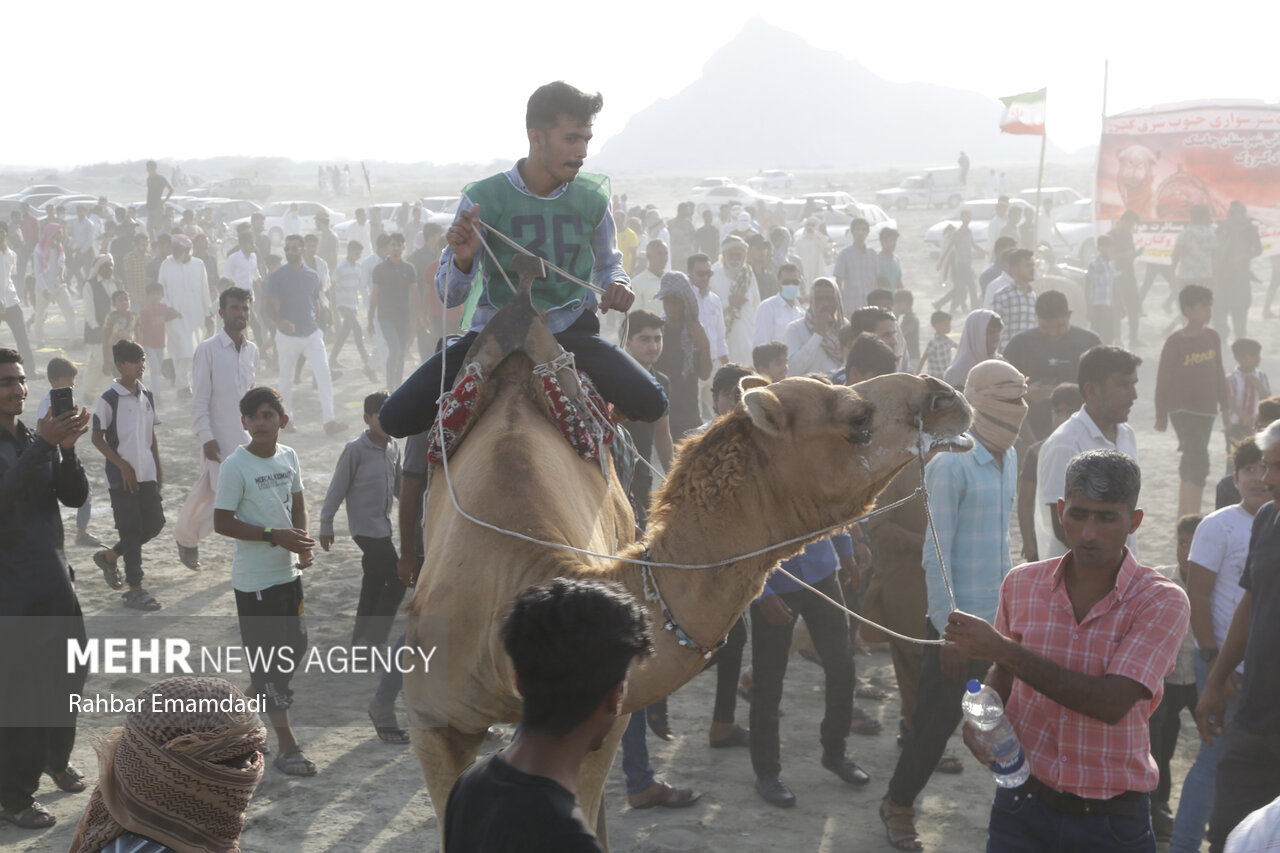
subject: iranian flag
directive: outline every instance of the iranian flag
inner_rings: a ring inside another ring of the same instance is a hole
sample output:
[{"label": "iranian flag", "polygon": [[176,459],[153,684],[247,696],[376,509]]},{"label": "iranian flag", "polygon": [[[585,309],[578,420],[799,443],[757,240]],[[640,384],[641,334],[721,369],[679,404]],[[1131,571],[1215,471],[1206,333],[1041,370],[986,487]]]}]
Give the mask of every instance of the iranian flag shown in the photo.
[{"label": "iranian flag", "polygon": [[1045,135],[1046,89],[1000,98],[1005,108],[1000,123],[1000,130],[1006,133],[1028,135]]}]

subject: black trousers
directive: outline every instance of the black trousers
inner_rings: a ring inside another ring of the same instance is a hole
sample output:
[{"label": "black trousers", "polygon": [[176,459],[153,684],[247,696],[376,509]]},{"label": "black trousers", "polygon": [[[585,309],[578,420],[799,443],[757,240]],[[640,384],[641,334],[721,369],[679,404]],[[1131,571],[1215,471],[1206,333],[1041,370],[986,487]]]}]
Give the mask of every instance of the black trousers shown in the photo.
[{"label": "black trousers", "polygon": [[385,643],[397,611],[407,591],[397,572],[398,556],[391,539],[360,536],[352,537],[361,550],[363,577],[353,633],[353,646],[362,638],[367,644],[380,645]]},{"label": "black trousers", "polygon": [[124,562],[126,581],[130,587],[142,586],[143,576],[141,554],[142,546],[156,536],[165,527],[165,518],[156,481],[140,482],[138,491],[131,493],[122,488],[111,488],[109,492],[115,523],[119,539],[112,549]]},{"label": "black trousers", "polygon": [[334,324],[338,329],[329,359],[331,367],[335,364],[348,336],[352,337],[364,365],[369,366],[369,358],[366,348],[356,309],[338,307]]},{"label": "black trousers", "polygon": [[1158,787],[1153,795],[1153,803],[1168,803],[1171,791],[1170,761],[1176,749],[1181,726],[1180,714],[1185,707],[1193,716],[1198,697],[1195,682],[1185,684],[1165,684],[1165,689],[1161,703],[1149,719],[1149,733],[1152,755],[1157,764],[1159,775]]},{"label": "black trousers", "polygon": [[[570,327],[554,337],[564,349],[574,354],[577,368],[587,373],[604,399],[618,407],[621,419],[654,422],[668,411],[666,394],[653,375],[623,350],[600,337],[598,317],[593,313],[585,311]],[[443,368],[445,390],[450,389],[478,332],[472,331],[459,338],[442,353],[435,354],[411,374],[392,394],[380,411],[380,421],[384,429],[393,437],[404,437],[429,429],[435,421]]]},{"label": "black trousers", "polygon": [[[825,755],[843,756],[852,720],[854,677],[854,665],[848,638],[848,620],[845,614],[807,589],[779,594],[793,613],[791,621],[781,626],[770,625],[760,613],[758,603],[752,603],[750,623],[752,644],[753,686],[749,719],[751,760],[757,778],[770,778],[780,774],[779,707],[795,622],[800,617],[804,618],[825,672],[825,714],[820,726],[820,739]],[[844,602],[836,572],[811,585],[838,602]]]},{"label": "black trousers", "polygon": [[305,603],[300,577],[288,582],[255,592],[234,590],[238,618],[242,640],[250,666],[250,698],[263,697],[267,712],[287,711],[292,705],[293,692],[290,686],[293,675],[304,667],[308,642],[304,614]]},{"label": "black trousers", "polygon": [[1280,732],[1266,736],[1254,734],[1230,722],[1218,747],[1218,762],[1215,777],[1214,801],[1209,826],[1210,853],[1223,853],[1226,837],[1249,814],[1280,796]]},{"label": "black trousers", "polygon": [[31,806],[39,786],[41,775],[46,772],[62,772],[67,767],[75,741],[76,730],[74,726],[62,727],[0,727],[0,806],[12,813],[23,811]]},{"label": "black trousers", "polygon": [[1179,477],[1184,482],[1203,487],[1207,480],[1210,470],[1210,464],[1208,448],[1216,421],[1216,415],[1185,411],[1170,412],[1169,418],[1179,442]]},{"label": "black trousers", "polygon": [[737,620],[727,636],[725,645],[714,655],[710,664],[716,667],[716,683],[713,716],[713,721],[719,723],[735,723],[737,688],[741,672],[741,665],[747,637],[747,621],[745,615]]},{"label": "black trousers", "polygon": [[[912,806],[934,771],[945,750],[947,742],[964,716],[960,704],[968,679],[982,679],[990,668],[990,662],[977,659],[968,659],[965,680],[955,680],[941,671],[939,645],[928,645],[923,648],[922,669],[911,730],[907,734],[889,785],[889,798],[899,806]],[[938,639],[939,635],[931,622],[927,622],[926,639]]]}]

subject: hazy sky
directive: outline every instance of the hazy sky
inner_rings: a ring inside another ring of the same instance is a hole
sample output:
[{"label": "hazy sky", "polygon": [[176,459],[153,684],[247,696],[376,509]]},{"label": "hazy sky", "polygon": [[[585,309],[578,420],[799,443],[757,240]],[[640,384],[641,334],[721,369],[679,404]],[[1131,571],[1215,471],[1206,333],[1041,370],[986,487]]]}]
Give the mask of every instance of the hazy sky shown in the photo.
[{"label": "hazy sky", "polygon": [[[836,51],[889,80],[933,82],[996,97],[1049,86],[1049,136],[1067,151],[1098,141],[1104,58],[1110,58],[1110,112],[1167,102],[1216,97],[1276,99],[1280,92],[1274,72],[1274,15],[1263,2],[1218,2],[1194,6],[1115,0],[1108,2],[768,2],[749,0],[548,3],[472,2],[285,2],[224,0],[208,4],[65,2],[9,4],[4,12],[7,66],[26,70],[12,77],[0,163],[65,165],[154,157],[194,158],[241,154],[316,159],[482,162],[524,152],[523,107],[533,87],[557,78],[605,95],[606,106],[596,125],[595,150],[635,112],[696,80],[707,57],[737,34],[752,14],[801,36],[817,48]],[[12,123],[21,114],[34,122],[16,132]],[[11,100],[21,90],[30,95],[24,106]],[[767,108],[744,97],[744,110]]]}]

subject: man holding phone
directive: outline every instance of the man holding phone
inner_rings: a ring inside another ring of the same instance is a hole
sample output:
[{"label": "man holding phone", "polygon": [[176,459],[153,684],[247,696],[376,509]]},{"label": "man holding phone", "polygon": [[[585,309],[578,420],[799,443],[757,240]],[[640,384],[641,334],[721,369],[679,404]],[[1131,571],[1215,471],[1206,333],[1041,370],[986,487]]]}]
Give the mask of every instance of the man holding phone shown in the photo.
[{"label": "man holding phone", "polygon": [[59,505],[78,507],[88,496],[88,481],[74,446],[89,428],[89,412],[81,407],[43,418],[34,431],[17,419],[24,409],[28,391],[22,356],[14,349],[0,348],[0,535],[7,546],[0,550],[0,646],[13,652],[0,656],[0,682],[22,688],[6,690],[0,699],[0,820],[28,829],[42,829],[53,825],[57,819],[32,798],[46,771],[63,791],[78,792],[85,788],[82,774],[68,764],[75,737],[75,717],[67,697],[84,689],[85,669],[66,672],[65,654],[68,639],[86,640],[84,623],[63,547],[63,530]]}]

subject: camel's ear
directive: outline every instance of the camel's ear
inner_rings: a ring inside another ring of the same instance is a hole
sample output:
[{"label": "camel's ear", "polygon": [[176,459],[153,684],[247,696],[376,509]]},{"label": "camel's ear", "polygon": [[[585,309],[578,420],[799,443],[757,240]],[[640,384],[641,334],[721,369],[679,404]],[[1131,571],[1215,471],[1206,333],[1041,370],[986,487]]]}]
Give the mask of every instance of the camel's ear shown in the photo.
[{"label": "camel's ear", "polygon": [[765,433],[774,436],[781,436],[787,425],[787,413],[781,402],[774,393],[764,388],[754,388],[744,393],[742,401],[755,427]]},{"label": "camel's ear", "polygon": [[739,385],[740,390],[744,393],[747,391],[757,388],[765,387],[771,383],[767,378],[755,374],[745,376],[740,380]]}]

